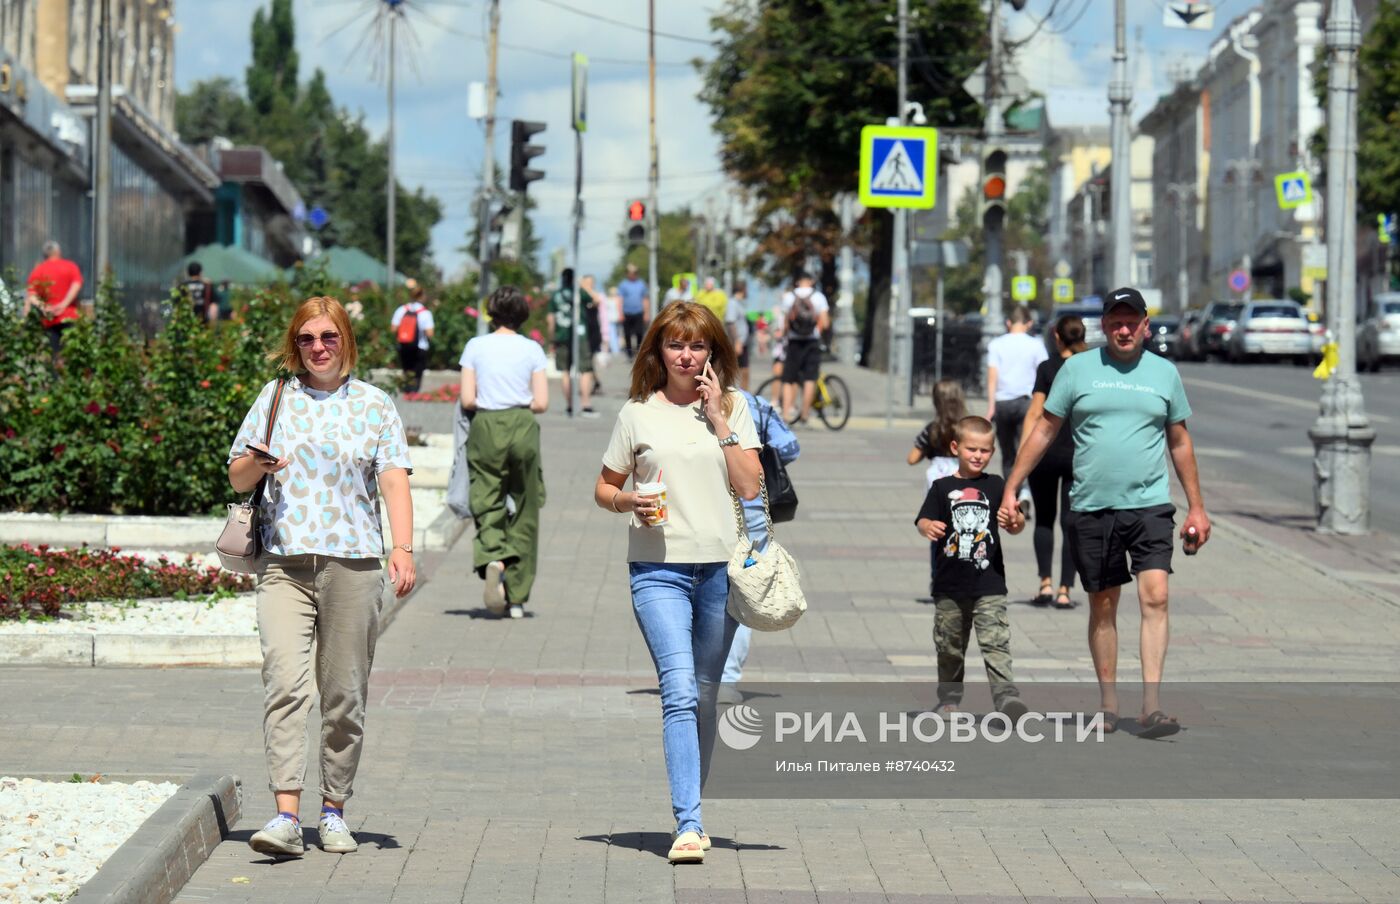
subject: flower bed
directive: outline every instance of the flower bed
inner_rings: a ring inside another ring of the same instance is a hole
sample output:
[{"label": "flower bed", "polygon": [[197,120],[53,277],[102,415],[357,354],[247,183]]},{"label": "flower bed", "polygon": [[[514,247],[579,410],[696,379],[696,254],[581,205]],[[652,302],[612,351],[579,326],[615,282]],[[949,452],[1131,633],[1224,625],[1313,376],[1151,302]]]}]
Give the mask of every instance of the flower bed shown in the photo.
[{"label": "flower bed", "polygon": [[119,549],[61,549],[23,544],[16,546],[0,546],[0,619],[58,616],[64,605],[91,601],[162,598],[184,599],[229,597],[252,589],[252,578],[221,571],[188,557],[184,562],[174,562],[162,556],[152,562],[135,555],[122,555]]}]

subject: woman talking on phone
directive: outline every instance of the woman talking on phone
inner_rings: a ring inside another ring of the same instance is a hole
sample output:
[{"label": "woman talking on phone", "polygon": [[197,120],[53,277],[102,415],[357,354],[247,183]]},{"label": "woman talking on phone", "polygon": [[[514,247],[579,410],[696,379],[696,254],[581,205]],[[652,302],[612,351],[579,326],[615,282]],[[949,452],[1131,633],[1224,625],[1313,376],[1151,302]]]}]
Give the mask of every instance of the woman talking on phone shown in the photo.
[{"label": "woman talking on phone", "polygon": [[[728,589],[727,564],[738,538],[731,490],[746,500],[760,493],[759,439],[745,399],[734,387],[738,376],[736,353],[721,321],[697,302],[678,302],[667,306],[653,321],[634,359],[629,397],[618,417],[595,489],[595,503],[605,510],[630,516],[628,560],[633,610],[657,670],[662,699],[663,745],[676,827],[670,862],[702,862],[710,843],[702,828],[700,795],[714,742],[716,693],[737,623],[726,612]],[[634,488],[623,489],[629,474]]]},{"label": "woman talking on phone", "polygon": [[[267,478],[261,505],[264,554],[258,563],[257,614],[263,661],[265,751],[277,815],[249,840],[254,851],[275,856],[301,856],[304,852],[299,808],[306,770],[306,723],[314,691],[319,691],[321,712],[319,841],[324,852],[350,853],[358,846],[344,819],[344,802],[351,796],[364,738],[366,698],[385,576],[378,498],[384,496],[394,542],[388,556],[388,577],[400,597],[412,590],[416,577],[411,545],[413,526],[409,481],[411,466],[403,425],[391,400],[382,390],[349,376],[358,360],[355,339],[346,310],[332,297],[312,297],[298,307],[279,347],[267,357],[292,376],[266,384],[245,418],[229,453],[229,480],[235,491],[246,494]],[[316,642],[314,688],[311,676],[313,638]],[[264,446],[271,414],[271,440]]]}]

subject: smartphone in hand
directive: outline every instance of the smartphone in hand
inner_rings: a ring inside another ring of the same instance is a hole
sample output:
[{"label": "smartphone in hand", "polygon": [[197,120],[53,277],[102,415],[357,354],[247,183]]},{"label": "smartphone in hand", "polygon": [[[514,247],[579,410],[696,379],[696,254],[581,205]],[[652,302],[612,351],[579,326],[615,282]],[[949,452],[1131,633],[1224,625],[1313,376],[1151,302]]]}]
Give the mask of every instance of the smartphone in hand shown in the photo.
[{"label": "smartphone in hand", "polygon": [[246,451],[261,460],[273,463],[276,463],[279,459],[265,448],[251,444],[245,444]]}]

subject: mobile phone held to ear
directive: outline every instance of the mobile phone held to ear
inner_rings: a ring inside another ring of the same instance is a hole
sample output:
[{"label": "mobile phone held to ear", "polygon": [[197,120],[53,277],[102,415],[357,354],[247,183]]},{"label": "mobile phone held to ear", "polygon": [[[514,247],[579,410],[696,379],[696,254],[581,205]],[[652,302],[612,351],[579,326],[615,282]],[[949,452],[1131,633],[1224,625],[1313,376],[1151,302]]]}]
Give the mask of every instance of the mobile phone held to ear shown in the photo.
[{"label": "mobile phone held to ear", "polygon": [[277,462],[278,458],[269,451],[259,446],[255,446],[251,444],[245,444],[246,451],[261,460],[273,463]]}]

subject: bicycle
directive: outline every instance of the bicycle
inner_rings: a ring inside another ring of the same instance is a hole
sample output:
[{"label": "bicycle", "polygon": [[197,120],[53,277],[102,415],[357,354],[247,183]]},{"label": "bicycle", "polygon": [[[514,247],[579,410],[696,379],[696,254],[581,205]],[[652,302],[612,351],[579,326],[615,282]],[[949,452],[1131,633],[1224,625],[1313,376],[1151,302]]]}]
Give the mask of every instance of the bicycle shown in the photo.
[{"label": "bicycle", "polygon": [[[849,389],[843,379],[838,376],[820,373],[816,381],[816,392],[812,407],[825,426],[830,430],[839,431],[847,424],[851,413],[851,398]],[[774,376],[765,381],[754,391],[754,395],[760,398],[770,398],[770,391],[779,377]],[[801,388],[799,383],[799,405]]]}]

